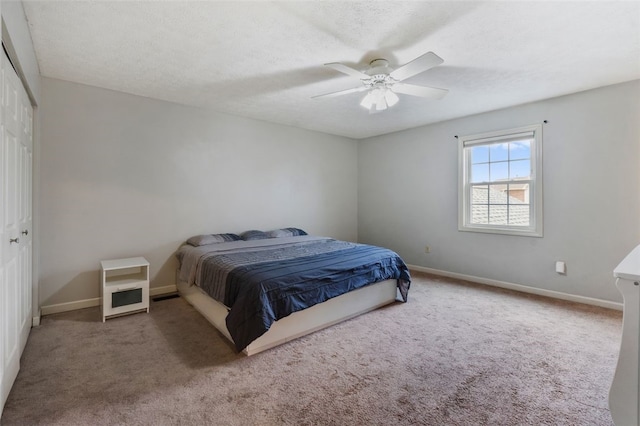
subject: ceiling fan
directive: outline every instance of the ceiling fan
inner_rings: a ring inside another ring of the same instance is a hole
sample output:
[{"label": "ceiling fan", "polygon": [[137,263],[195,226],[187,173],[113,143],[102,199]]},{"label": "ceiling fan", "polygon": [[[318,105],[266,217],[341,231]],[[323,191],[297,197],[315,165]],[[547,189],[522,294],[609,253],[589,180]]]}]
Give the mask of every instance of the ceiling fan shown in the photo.
[{"label": "ceiling fan", "polygon": [[399,100],[397,93],[432,99],[440,99],[447,94],[448,90],[404,83],[402,81],[443,63],[443,59],[432,52],[428,52],[408,63],[396,69],[391,68],[387,60],[383,59],[376,59],[371,61],[367,70],[360,71],[340,63],[328,63],[324,65],[343,73],[360,79],[362,85],[354,88],[315,96],[312,98],[334,97],[352,93],[368,91],[367,95],[362,100],[360,105],[368,109],[370,113],[380,112],[396,104]]}]

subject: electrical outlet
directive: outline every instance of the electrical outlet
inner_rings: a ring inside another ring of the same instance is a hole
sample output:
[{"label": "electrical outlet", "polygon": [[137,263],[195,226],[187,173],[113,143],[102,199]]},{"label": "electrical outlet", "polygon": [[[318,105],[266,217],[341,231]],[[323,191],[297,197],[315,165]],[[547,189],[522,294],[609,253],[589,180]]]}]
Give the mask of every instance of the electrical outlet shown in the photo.
[{"label": "electrical outlet", "polygon": [[427,254],[429,254],[431,251],[430,246],[425,246],[424,252]]}]

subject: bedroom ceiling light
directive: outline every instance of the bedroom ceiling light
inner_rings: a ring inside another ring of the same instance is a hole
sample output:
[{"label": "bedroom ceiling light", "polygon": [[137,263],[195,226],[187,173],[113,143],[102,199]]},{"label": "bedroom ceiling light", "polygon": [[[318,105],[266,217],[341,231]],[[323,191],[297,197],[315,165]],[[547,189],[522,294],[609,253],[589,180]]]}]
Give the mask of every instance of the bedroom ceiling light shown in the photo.
[{"label": "bedroom ceiling light", "polygon": [[375,88],[369,91],[366,96],[362,100],[360,105],[372,112],[381,111],[393,106],[399,101],[399,97],[391,90],[385,87],[380,88]]},{"label": "bedroom ceiling light", "polygon": [[398,93],[432,99],[440,99],[447,94],[448,90],[403,83],[404,80],[441,64],[443,60],[431,51],[427,53],[396,69],[391,68],[388,61],[384,59],[375,59],[371,61],[367,70],[360,71],[340,63],[329,63],[325,65],[343,73],[359,79],[362,85],[353,88],[316,96],[312,98],[334,97],[354,93],[367,91],[366,95],[359,104],[373,113],[383,111],[395,105],[399,100]]}]

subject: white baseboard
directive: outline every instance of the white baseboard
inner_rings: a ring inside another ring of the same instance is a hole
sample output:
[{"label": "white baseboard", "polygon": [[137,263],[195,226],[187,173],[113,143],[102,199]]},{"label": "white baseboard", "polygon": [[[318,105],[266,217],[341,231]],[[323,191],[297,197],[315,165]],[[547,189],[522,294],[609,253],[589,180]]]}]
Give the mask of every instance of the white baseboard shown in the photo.
[{"label": "white baseboard", "polygon": [[479,283],[502,288],[564,300],[591,305],[603,307],[623,311],[623,304],[606,300],[599,299],[559,292],[551,290],[543,289],[507,282],[484,278],[441,270],[414,265],[407,265],[409,269],[421,272]]},{"label": "white baseboard", "polygon": [[41,306],[41,315],[44,316],[52,314],[87,308],[91,307],[100,306],[101,302],[101,298],[99,296],[98,298],[94,298],[75,301],[57,304]]},{"label": "white baseboard", "polygon": [[[92,307],[101,306],[101,299],[100,297],[94,298],[75,301],[58,304],[42,306],[40,315],[47,315]],[[176,285],[169,285],[167,286],[149,288],[149,296],[155,296],[168,293],[172,293],[177,291]],[[39,316],[38,318],[38,325],[39,323]]]},{"label": "white baseboard", "polygon": [[36,327],[40,325],[41,314],[41,310],[37,310],[37,312],[34,312],[34,314],[32,318],[32,327]]},{"label": "white baseboard", "polygon": [[149,292],[150,296],[155,296],[164,294],[177,292],[177,288],[175,284],[171,285],[159,287],[150,287]]},{"label": "white baseboard", "polygon": [[[415,265],[407,265],[411,270],[484,284],[507,289],[564,300],[623,311],[623,303],[615,302],[538,288],[507,282],[473,276]],[[33,317],[33,325],[36,326],[40,324],[40,317],[46,315],[97,306],[101,305],[101,298],[88,299],[52,305],[42,306],[39,315]],[[172,293],[177,291],[176,285],[169,285],[160,287],[153,287],[149,289],[150,296],[155,296],[163,294]]]}]

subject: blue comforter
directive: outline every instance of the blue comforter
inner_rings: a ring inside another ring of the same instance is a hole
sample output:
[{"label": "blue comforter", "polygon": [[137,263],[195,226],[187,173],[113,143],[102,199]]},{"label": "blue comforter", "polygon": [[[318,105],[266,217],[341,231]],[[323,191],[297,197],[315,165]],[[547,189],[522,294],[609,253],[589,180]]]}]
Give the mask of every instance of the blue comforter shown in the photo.
[{"label": "blue comforter", "polygon": [[[242,350],[248,345],[267,331],[274,322],[293,313],[369,284],[389,279],[397,279],[402,300],[406,302],[410,283],[410,275],[407,267],[400,257],[393,251],[375,246],[349,243],[345,245],[341,241],[328,240],[322,244],[336,243],[336,250],[305,256],[262,261],[233,268],[227,273],[224,294],[224,303],[231,308],[226,319],[226,324],[238,351]],[[234,254],[225,254],[228,259],[233,258]]]}]

